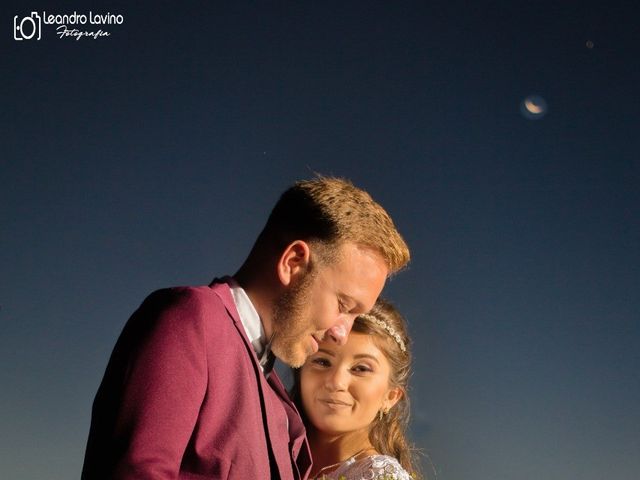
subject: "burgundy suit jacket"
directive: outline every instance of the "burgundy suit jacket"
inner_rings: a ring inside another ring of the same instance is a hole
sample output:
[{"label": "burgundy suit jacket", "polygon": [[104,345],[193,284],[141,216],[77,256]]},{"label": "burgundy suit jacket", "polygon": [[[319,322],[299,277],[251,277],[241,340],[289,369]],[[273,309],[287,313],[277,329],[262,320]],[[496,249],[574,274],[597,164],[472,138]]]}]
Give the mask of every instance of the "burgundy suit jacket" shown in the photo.
[{"label": "burgundy suit jacket", "polygon": [[274,370],[267,379],[261,370],[254,350],[245,333],[227,283],[216,283],[203,287],[182,287],[157,291],[150,295],[128,321],[115,347],[93,405],[91,425],[82,474],[82,480],[107,479],[165,480],[176,479],[298,480],[307,478],[311,464],[311,457],[302,421]]}]

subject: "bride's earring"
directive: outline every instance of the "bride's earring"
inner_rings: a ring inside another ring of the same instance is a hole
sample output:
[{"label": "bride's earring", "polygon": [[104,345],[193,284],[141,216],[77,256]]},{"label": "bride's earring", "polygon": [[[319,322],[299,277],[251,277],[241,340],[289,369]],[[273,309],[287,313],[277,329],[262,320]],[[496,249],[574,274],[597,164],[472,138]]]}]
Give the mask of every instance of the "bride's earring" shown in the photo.
[{"label": "bride's earring", "polygon": [[388,409],[387,411],[384,407],[380,409],[378,415],[378,420],[381,421],[382,421],[383,417],[388,413]]}]

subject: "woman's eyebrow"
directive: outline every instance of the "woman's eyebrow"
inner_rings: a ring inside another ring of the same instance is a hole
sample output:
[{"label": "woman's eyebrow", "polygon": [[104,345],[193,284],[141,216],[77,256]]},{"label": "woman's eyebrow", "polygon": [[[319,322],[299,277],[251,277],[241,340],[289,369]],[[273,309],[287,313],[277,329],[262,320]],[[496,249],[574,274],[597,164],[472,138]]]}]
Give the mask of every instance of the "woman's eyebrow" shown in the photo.
[{"label": "woman's eyebrow", "polygon": [[380,363],[377,357],[371,354],[361,353],[363,354],[358,354],[354,355],[355,360],[356,359],[367,358],[373,360],[377,363]]}]

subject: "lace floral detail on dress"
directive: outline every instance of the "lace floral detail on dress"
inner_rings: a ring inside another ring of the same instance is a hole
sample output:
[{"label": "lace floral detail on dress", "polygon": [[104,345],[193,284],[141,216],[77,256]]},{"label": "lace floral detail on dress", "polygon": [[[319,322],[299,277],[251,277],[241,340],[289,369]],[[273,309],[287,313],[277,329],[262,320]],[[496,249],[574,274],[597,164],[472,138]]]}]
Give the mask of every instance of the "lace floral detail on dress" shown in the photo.
[{"label": "lace floral detail on dress", "polygon": [[411,475],[405,471],[396,459],[390,456],[384,455],[374,455],[357,460],[351,459],[345,462],[336,470],[318,477],[317,480],[413,480]]}]

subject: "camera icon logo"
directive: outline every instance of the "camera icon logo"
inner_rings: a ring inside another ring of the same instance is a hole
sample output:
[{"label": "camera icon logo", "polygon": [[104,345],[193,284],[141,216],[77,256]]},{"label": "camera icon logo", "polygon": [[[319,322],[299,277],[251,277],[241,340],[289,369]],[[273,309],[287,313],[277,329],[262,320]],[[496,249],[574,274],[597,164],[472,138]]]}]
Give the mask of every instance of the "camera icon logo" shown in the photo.
[{"label": "camera icon logo", "polygon": [[19,41],[26,40],[30,40],[36,36],[36,40],[41,40],[41,18],[37,12],[32,12],[30,16],[25,16],[18,22],[19,15],[14,15],[14,40]]}]

